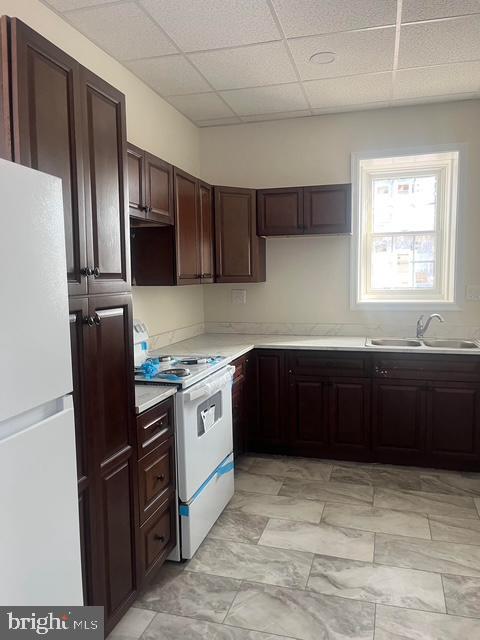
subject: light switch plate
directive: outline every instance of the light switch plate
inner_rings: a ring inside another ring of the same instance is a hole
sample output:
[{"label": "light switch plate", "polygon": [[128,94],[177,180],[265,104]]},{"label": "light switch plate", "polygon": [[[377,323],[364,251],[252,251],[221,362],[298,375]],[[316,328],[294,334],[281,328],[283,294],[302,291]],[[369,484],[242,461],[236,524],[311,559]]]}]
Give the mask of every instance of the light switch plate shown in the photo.
[{"label": "light switch plate", "polygon": [[466,294],[467,300],[475,301],[479,301],[480,299],[480,285],[467,285],[467,289]]},{"label": "light switch plate", "polygon": [[231,294],[232,298],[232,304],[240,305],[241,304],[246,304],[246,290],[242,289],[232,289]]}]

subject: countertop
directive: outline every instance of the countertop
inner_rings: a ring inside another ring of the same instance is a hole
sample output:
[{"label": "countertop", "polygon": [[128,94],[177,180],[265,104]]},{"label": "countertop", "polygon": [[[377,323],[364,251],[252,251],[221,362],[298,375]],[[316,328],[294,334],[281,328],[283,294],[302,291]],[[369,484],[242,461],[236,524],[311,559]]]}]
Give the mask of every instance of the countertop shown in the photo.
[{"label": "countertop", "polygon": [[176,355],[197,354],[220,355],[226,357],[228,361],[232,361],[255,348],[270,349],[293,349],[367,352],[414,353],[426,355],[441,354],[479,356],[480,350],[463,350],[439,348],[413,347],[401,347],[367,346],[365,336],[352,337],[348,336],[302,336],[278,335],[227,334],[204,334],[163,347],[153,352],[152,356],[170,354]]},{"label": "countertop", "polygon": [[176,393],[177,389],[175,385],[163,385],[154,383],[156,384],[135,384],[135,408],[136,414],[139,414],[161,402]]}]

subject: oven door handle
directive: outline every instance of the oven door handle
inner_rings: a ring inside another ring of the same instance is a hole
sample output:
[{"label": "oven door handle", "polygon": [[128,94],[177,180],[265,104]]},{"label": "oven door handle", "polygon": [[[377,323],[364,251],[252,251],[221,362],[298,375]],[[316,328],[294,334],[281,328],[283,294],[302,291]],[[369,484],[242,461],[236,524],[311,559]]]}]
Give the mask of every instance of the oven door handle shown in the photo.
[{"label": "oven door handle", "polygon": [[195,401],[202,397],[212,395],[228,383],[231,382],[235,368],[233,366],[227,365],[224,372],[222,370],[222,375],[211,381],[200,385],[194,385],[191,390],[184,392],[185,401],[190,402]]}]

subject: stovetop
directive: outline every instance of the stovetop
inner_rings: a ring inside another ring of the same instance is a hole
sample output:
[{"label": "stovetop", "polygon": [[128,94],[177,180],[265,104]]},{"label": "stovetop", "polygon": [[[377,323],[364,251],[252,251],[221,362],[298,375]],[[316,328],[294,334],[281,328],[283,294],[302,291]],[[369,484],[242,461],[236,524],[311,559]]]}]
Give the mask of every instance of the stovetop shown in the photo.
[{"label": "stovetop", "polygon": [[148,358],[145,364],[135,369],[135,382],[142,384],[174,384],[183,388],[186,388],[198,382],[226,365],[225,357],[221,356],[216,356],[193,354],[195,355],[177,355],[153,357]]}]

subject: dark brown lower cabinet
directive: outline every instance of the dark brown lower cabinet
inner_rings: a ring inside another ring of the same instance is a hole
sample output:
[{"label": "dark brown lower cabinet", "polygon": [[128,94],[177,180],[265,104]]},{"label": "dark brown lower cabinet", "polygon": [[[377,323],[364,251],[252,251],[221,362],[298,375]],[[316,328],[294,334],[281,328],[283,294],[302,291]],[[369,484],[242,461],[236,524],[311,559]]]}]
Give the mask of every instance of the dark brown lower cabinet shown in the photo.
[{"label": "dark brown lower cabinet", "polygon": [[249,447],[254,451],[280,453],[286,453],[286,434],[285,430],[286,420],[285,404],[286,390],[285,366],[286,356],[285,352],[267,349],[260,349],[255,351],[252,376],[252,383],[256,391],[255,395],[254,410],[255,418],[253,427],[249,432]]},{"label": "dark brown lower cabinet", "polygon": [[245,355],[237,359],[230,364],[235,367],[232,385],[232,410],[233,432],[233,450],[236,457],[246,452],[248,448],[248,432],[250,409],[249,403],[250,399],[250,394],[249,383],[250,379],[249,372],[249,357]]},{"label": "dark brown lower cabinet", "polygon": [[333,456],[344,457],[350,459],[371,459],[371,436],[370,425],[371,383],[369,379],[343,378],[333,378],[329,384],[329,421],[330,449]]},{"label": "dark brown lower cabinet", "polygon": [[289,373],[288,416],[288,448],[296,455],[308,455],[320,457],[327,456],[329,447],[328,418],[328,378],[310,378]]}]

